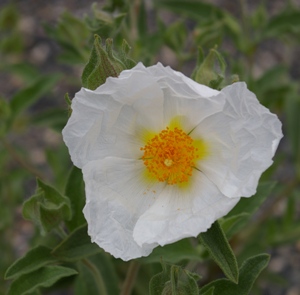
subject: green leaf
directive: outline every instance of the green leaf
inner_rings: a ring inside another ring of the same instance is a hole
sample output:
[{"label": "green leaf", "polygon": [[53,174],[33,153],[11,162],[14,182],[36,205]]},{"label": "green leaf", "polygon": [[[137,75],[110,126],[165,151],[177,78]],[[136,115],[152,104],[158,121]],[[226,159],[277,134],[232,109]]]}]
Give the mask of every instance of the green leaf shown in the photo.
[{"label": "green leaf", "polygon": [[[79,274],[76,278],[74,286],[74,295],[99,295],[99,291],[96,280],[91,271],[87,266],[82,263],[79,263]],[[119,294],[117,293],[111,293],[114,294]]]},{"label": "green leaf", "polygon": [[70,268],[59,266],[47,266],[30,273],[29,274],[25,274],[13,281],[8,292],[8,295],[24,295],[29,294],[37,289],[41,287],[49,287],[56,283],[59,279],[77,274],[76,270]]},{"label": "green leaf", "polygon": [[186,270],[182,270],[183,272],[186,276],[186,278],[185,282],[180,281],[179,286],[180,289],[184,291],[180,294],[195,295],[199,295],[199,289],[197,281],[200,279],[200,276],[194,276],[196,275]]},{"label": "green leaf", "polygon": [[166,284],[170,282],[170,266],[165,264],[166,263],[162,263],[163,272],[162,270],[162,272],[155,275],[151,278],[149,285],[149,294],[152,295],[159,295],[163,294],[164,289]]},{"label": "green leaf", "polygon": [[93,255],[103,250],[100,247],[94,243],[92,243],[90,238],[87,233],[87,225],[84,225],[76,229],[74,232],[73,232],[56,247],[53,249],[52,254],[55,257],[63,261],[77,261],[81,259]]},{"label": "green leaf", "polygon": [[13,115],[15,116],[21,112],[23,110],[32,104],[38,99],[52,90],[59,79],[60,79],[61,75],[51,74],[52,75],[48,75],[37,78],[33,84],[32,84],[28,87],[18,92],[12,99],[10,103]]},{"label": "green leaf", "polygon": [[67,225],[70,231],[71,231],[82,225],[86,222],[82,211],[85,204],[85,196],[84,183],[82,174],[81,170],[74,166],[73,167],[69,175],[65,189],[65,195],[70,199],[71,203],[71,208],[73,213],[72,216],[72,220],[66,221],[66,225]]},{"label": "green leaf", "polygon": [[299,114],[300,110],[300,102],[299,95],[295,93],[295,94],[289,96],[285,101],[286,122],[286,126],[288,138],[290,141],[292,149],[292,155],[295,165],[296,169],[296,173],[300,179],[300,138],[299,134],[300,122],[300,118]]},{"label": "green leaf", "polygon": [[200,294],[207,292],[210,288],[214,287],[214,294],[221,295],[246,295],[250,294],[250,292],[255,281],[261,272],[268,264],[270,256],[267,254],[262,254],[255,256],[248,259],[243,263],[240,269],[240,273],[238,285],[226,279],[222,279],[214,281],[200,289],[201,293]]},{"label": "green leaf", "polygon": [[120,294],[119,283],[119,279],[116,272],[115,267],[113,263],[114,261],[112,257],[103,252],[102,252],[83,260],[79,264],[80,270],[79,275],[76,279],[75,286],[75,295],[93,295],[104,294],[105,291],[107,295],[114,294]]},{"label": "green leaf", "polygon": [[23,214],[24,218],[31,220],[37,224],[41,229],[43,233],[49,231],[55,227],[58,226],[61,221],[70,219],[71,215],[70,202],[68,198],[62,195],[52,187],[42,182],[41,180],[37,179],[37,185],[38,187],[35,195],[23,203]]},{"label": "green leaf", "polygon": [[234,254],[218,221],[216,221],[207,232],[201,233],[199,236],[201,242],[205,247],[208,251],[214,260],[219,266],[223,271],[226,276],[233,282],[237,283],[239,275],[237,262]]},{"label": "green leaf", "polygon": [[167,46],[168,46],[175,52],[179,54],[182,52],[185,45],[185,41],[187,36],[187,31],[185,25],[182,21],[178,21],[174,23],[167,27],[166,31],[164,33],[164,40]]},{"label": "green leaf", "polygon": [[0,97],[0,138],[4,136],[8,131],[8,122],[12,114],[11,111],[9,103],[5,100]]},{"label": "green leaf", "polygon": [[51,249],[47,247],[40,245],[28,251],[25,256],[22,257],[13,263],[7,270],[5,274],[5,279],[10,279],[27,273],[32,272],[46,265],[47,264],[55,262],[56,260],[51,254]]},{"label": "green leaf", "polygon": [[66,110],[55,108],[56,109],[51,109],[41,112],[35,115],[30,115],[30,120],[33,125],[38,125],[47,127],[52,129],[58,132],[61,132],[67,121],[67,114]]},{"label": "green leaf", "polygon": [[199,23],[197,27],[194,30],[193,36],[194,36],[195,41],[193,41],[197,44],[201,44],[202,48],[211,48],[222,43],[222,39],[224,35],[224,24],[223,20],[217,20],[213,19],[208,21],[207,20],[204,24],[203,22]]},{"label": "green leaf", "polygon": [[11,3],[12,4],[7,5],[3,5],[0,12],[0,30],[4,30],[2,31],[13,29],[18,25],[19,18],[20,16],[17,7]]},{"label": "green leaf", "polygon": [[226,217],[231,217],[235,215],[239,215],[241,213],[248,213],[251,217],[253,214],[261,205],[270,194],[271,192],[274,188],[276,184],[276,182],[272,181],[265,181],[267,182],[262,182],[258,185],[257,192],[255,195],[250,198],[241,198],[241,199],[238,203],[229,213]]},{"label": "green leaf", "polygon": [[292,196],[288,198],[287,201],[285,212],[282,218],[283,226],[283,227],[285,230],[285,232],[290,231],[288,230],[292,228],[296,225],[295,222],[296,222],[295,218],[296,214],[296,210],[295,210],[297,207],[295,198]]},{"label": "green leaf", "polygon": [[201,2],[203,1],[191,0],[184,0],[186,1],[178,0],[157,0],[156,2],[155,0],[155,5],[159,8],[165,8],[169,10],[179,14],[184,15],[197,21],[210,18],[215,16],[219,17],[223,16],[223,13],[221,9],[213,5],[206,3]]},{"label": "green leaf", "polygon": [[138,10],[137,14],[138,18],[137,24],[139,35],[140,36],[142,37],[148,34],[147,18],[147,14],[144,0],[139,2],[135,4],[138,5]]},{"label": "green leaf", "polygon": [[282,65],[276,65],[263,73],[263,75],[258,79],[257,80],[254,85],[255,89],[254,90],[258,97],[260,97],[264,95],[269,91],[273,90],[274,89],[278,89],[278,87],[283,85],[283,83],[288,83],[287,79],[288,75],[288,70],[286,66]]},{"label": "green leaf", "polygon": [[260,29],[264,28],[267,21],[267,13],[266,8],[264,4],[265,3],[261,3],[254,12],[251,17],[251,21],[252,25],[255,29]]},{"label": "green leaf", "polygon": [[209,288],[206,292],[202,293],[201,291],[200,295],[214,295],[214,289],[216,288],[213,287]]},{"label": "green leaf", "polygon": [[[219,52],[215,49],[210,50],[208,55],[203,59],[203,54],[200,48],[201,55],[200,53],[200,60],[198,60],[197,66],[192,75],[192,78],[197,82],[201,84],[206,85],[210,87],[218,88],[223,80],[223,76],[225,72],[226,66],[225,61]],[[217,70],[217,64],[220,67]]]},{"label": "green leaf", "polygon": [[289,9],[271,18],[264,30],[263,33],[264,38],[271,37],[277,37],[281,35],[282,36],[289,33],[293,34],[297,34],[299,37],[300,29],[300,10],[294,9]]},{"label": "green leaf", "polygon": [[124,51],[124,47],[122,47],[122,51],[120,56],[123,56],[122,60],[116,57],[113,52],[112,48],[113,40],[108,38],[106,41],[106,48],[104,49],[101,44],[101,39],[99,35],[95,35],[94,43],[88,64],[84,68],[82,76],[82,83],[83,87],[93,90],[105,83],[106,79],[109,77],[118,77],[122,70],[128,69],[127,65],[126,67],[127,62],[130,63],[126,56],[126,54]]},{"label": "green leaf", "polygon": [[60,15],[58,21],[57,26],[46,24],[44,25],[44,29],[50,38],[54,39],[62,48],[62,53],[59,57],[60,61],[73,64],[81,64],[85,62],[88,57],[89,53],[89,43],[91,34],[86,24],[80,19],[75,17],[67,11]]},{"label": "green leaf", "polygon": [[69,155],[67,147],[63,144],[55,147],[47,147],[44,151],[49,168],[51,168],[53,175],[53,180],[52,180],[55,185],[56,189],[60,191],[63,191],[66,181],[66,175],[68,175],[69,165],[70,167],[70,162]]},{"label": "green leaf", "polygon": [[242,213],[219,220],[222,228],[224,232],[225,232],[228,239],[229,239],[247,222],[250,217],[251,216],[247,213],[242,212]]},{"label": "green leaf", "polygon": [[153,276],[150,282],[149,287],[149,291],[150,295],[166,295],[170,294],[187,295],[199,295],[199,290],[198,286],[197,281],[200,277],[196,274],[190,272],[181,268],[181,267],[174,265],[169,265],[162,262],[162,266],[163,270],[162,272]]},{"label": "green leaf", "polygon": [[[99,3],[92,3],[92,15],[86,16],[84,20],[86,24],[90,31],[99,35],[103,38],[115,37],[120,30],[122,30],[122,25],[125,18],[127,14],[123,12],[126,9],[119,9],[120,13],[113,9],[115,11],[110,12],[106,9],[104,10]],[[139,11],[136,11],[137,15],[143,14]],[[138,4],[134,7],[138,10]]]},{"label": "green leaf", "polygon": [[268,246],[269,245],[276,247],[286,244],[291,244],[295,243],[299,240],[300,232],[300,224],[294,224],[292,228],[290,228],[287,230],[280,224],[278,222],[274,222],[273,227],[273,233],[269,233],[270,225],[271,225],[269,222],[267,229],[266,228],[267,234],[266,232]]},{"label": "green leaf", "polygon": [[147,263],[160,262],[162,258],[165,262],[173,263],[177,263],[185,259],[189,260],[193,260],[196,261],[201,259],[199,252],[192,246],[191,241],[190,239],[184,239],[172,244],[166,245],[163,247],[160,246],[155,248],[151,254],[147,257],[140,258],[139,260],[143,262],[143,263]]},{"label": "green leaf", "polygon": [[28,83],[33,83],[37,78],[40,74],[37,68],[30,64],[25,61],[21,62],[20,62],[12,64],[11,63],[5,64],[0,65],[0,70],[3,71],[8,72],[19,77],[23,80]]}]

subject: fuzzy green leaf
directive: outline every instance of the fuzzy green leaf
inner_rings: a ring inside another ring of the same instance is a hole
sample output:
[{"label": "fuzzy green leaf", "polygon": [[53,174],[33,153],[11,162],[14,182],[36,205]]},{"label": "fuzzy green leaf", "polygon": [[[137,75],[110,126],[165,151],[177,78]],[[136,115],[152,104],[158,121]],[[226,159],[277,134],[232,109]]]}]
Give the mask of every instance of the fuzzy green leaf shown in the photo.
[{"label": "fuzzy green leaf", "polygon": [[5,279],[11,279],[17,276],[19,276],[27,273],[32,272],[48,264],[56,261],[56,260],[51,254],[51,249],[47,247],[40,245],[28,251],[25,256],[22,257],[13,263],[7,270],[5,275]]},{"label": "fuzzy green leaf", "polygon": [[242,198],[238,203],[230,212],[226,217],[231,217],[235,215],[239,215],[241,213],[248,213],[251,217],[253,214],[261,205],[269,195],[274,188],[276,184],[276,182],[272,181],[265,181],[267,182],[262,182],[258,185],[257,192],[255,195],[250,198]]},{"label": "fuzzy green leaf", "polygon": [[81,259],[92,255],[102,251],[99,246],[91,242],[91,238],[87,235],[87,226],[83,225],[74,231],[55,248],[53,248],[52,255],[57,258],[64,261],[77,261]]},{"label": "fuzzy green leaf", "polygon": [[50,92],[61,76],[59,75],[46,75],[48,76],[43,76],[36,79],[29,87],[25,88],[17,93],[12,99],[10,103],[11,109],[14,116],[15,116],[23,110],[32,104],[38,99],[42,96]]},{"label": "fuzzy green leaf", "polygon": [[[201,49],[200,50],[201,54],[199,55],[202,61],[198,61],[197,66],[192,75],[193,79],[197,82],[204,85],[215,88],[219,88],[223,80],[223,76],[225,72],[226,66],[225,61],[221,55],[215,48],[210,50],[208,55],[203,59],[203,53]],[[215,67],[218,66],[219,68]]]},{"label": "fuzzy green leaf", "polygon": [[66,111],[63,109],[58,108],[55,108],[40,112],[37,114],[33,115],[29,118],[32,124],[35,125],[45,126],[54,130],[60,133],[65,125],[66,125],[67,120]]},{"label": "fuzzy green leaf", "polygon": [[76,270],[70,268],[59,266],[47,266],[30,273],[22,275],[14,281],[12,283],[8,292],[8,295],[24,295],[29,294],[33,292],[37,289],[41,287],[49,287],[59,280],[59,279],[77,274]]},{"label": "fuzzy green leaf", "polygon": [[42,232],[47,232],[59,225],[62,220],[67,220],[71,218],[70,202],[68,198],[62,195],[52,187],[44,183],[38,179],[37,182],[37,186],[38,186],[36,194],[31,197],[31,198],[24,202],[23,207],[23,214],[24,218],[31,220],[41,227]]},{"label": "fuzzy green leaf", "polygon": [[150,295],[167,295],[171,294],[182,295],[199,295],[199,290],[197,280],[199,280],[200,276],[183,269],[181,267],[174,265],[169,265],[162,262],[162,266],[163,270],[162,272],[153,276],[150,282],[149,287],[149,291]]},{"label": "fuzzy green leaf", "polygon": [[100,36],[95,35],[94,43],[88,64],[84,68],[82,76],[82,83],[83,87],[93,90],[105,83],[106,79],[109,77],[118,77],[121,72],[122,71],[129,68],[128,65],[131,65],[132,60],[127,59],[126,52],[124,52],[124,47],[122,47],[120,55],[122,59],[118,58],[113,52],[112,46],[114,41],[111,39],[107,39],[105,48],[102,47],[101,40]]},{"label": "fuzzy green leaf", "polygon": [[197,261],[198,260],[200,260],[200,256],[197,250],[192,245],[190,239],[184,239],[172,244],[166,245],[163,247],[160,246],[155,248],[151,254],[147,257],[140,258],[140,259],[143,263],[147,263],[160,262],[162,258],[165,262],[173,263],[177,263],[185,259]]},{"label": "fuzzy green leaf", "polygon": [[179,14],[184,15],[197,21],[203,20],[205,19],[209,19],[213,17],[219,17],[219,18],[224,15],[221,9],[213,5],[206,3],[201,2],[203,1],[191,0],[184,0],[186,1],[178,0],[157,0],[156,2],[155,0],[155,5],[160,8],[165,8]]},{"label": "fuzzy green leaf", "polygon": [[86,24],[79,18],[75,17],[69,12],[66,11],[60,15],[57,22],[57,25],[55,26],[45,23],[43,27],[47,34],[50,38],[55,40],[57,44],[59,44],[62,50],[62,52],[59,57],[59,61],[74,65],[75,64],[81,64],[85,62],[88,57],[89,51],[89,41],[91,34]]},{"label": "fuzzy green leaf", "polygon": [[147,17],[147,15],[145,3],[146,2],[142,1],[138,3],[138,14],[137,12],[138,19],[137,26],[139,34],[139,36],[143,36],[147,34],[148,34]]},{"label": "fuzzy green leaf", "polygon": [[76,279],[75,286],[75,295],[93,295],[104,294],[104,293],[108,295],[113,294],[120,294],[119,285],[119,279],[115,270],[112,257],[103,252],[92,256],[87,259],[81,260],[79,264],[78,264],[80,268],[79,275]]},{"label": "fuzzy green leaf", "polygon": [[214,287],[214,294],[221,295],[246,295],[250,294],[250,292],[255,281],[261,272],[268,264],[270,256],[267,254],[262,254],[255,256],[248,259],[243,263],[240,269],[240,273],[238,285],[226,279],[222,279],[214,281],[205,286],[200,290],[202,294],[206,292],[211,288]]},{"label": "fuzzy green leaf", "polygon": [[208,289],[208,290],[203,293],[201,291],[200,295],[214,295],[214,289],[216,288],[212,287]]},{"label": "fuzzy green leaf", "polygon": [[[88,267],[84,264],[80,262],[78,265],[78,270],[79,274],[76,278],[74,286],[74,295],[99,295],[99,288],[95,277],[91,271],[89,267]],[[117,294],[119,293],[114,293]]]},{"label": "fuzzy green leaf", "polygon": [[[108,38],[112,36],[115,36],[118,31],[122,30],[122,25],[126,18],[127,14],[124,10],[125,9],[121,9],[117,12],[114,7],[113,10],[115,11],[110,11],[106,9],[103,9],[102,5],[96,2],[92,4],[92,15],[86,16],[84,20],[90,32],[96,33],[104,38]],[[141,15],[138,12],[137,15]]]},{"label": "fuzzy green leaf", "polygon": [[250,216],[248,213],[246,213],[242,212],[242,213],[226,218],[221,219],[220,222],[222,228],[224,232],[225,232],[228,239],[234,235],[240,228],[242,226],[247,222]]},{"label": "fuzzy green leaf", "polygon": [[187,32],[185,25],[182,21],[178,21],[168,26],[164,33],[164,38],[166,45],[170,47],[173,51],[179,54],[182,52],[185,45],[186,44]]},{"label": "fuzzy green leaf", "polygon": [[152,295],[159,295],[163,294],[163,293],[166,283],[169,283],[170,285],[170,266],[165,264],[166,263],[162,263],[163,272],[162,270],[162,272],[155,275],[151,278],[149,285],[149,294]]},{"label": "fuzzy green leaf", "polygon": [[239,273],[236,258],[218,221],[216,221],[207,232],[201,233],[199,236],[201,242],[209,252],[211,256],[223,271],[226,276],[232,281],[236,283],[238,282]]},{"label": "fuzzy green leaf", "polygon": [[286,126],[287,130],[288,138],[290,141],[292,149],[292,154],[293,158],[296,168],[296,172],[299,178],[300,176],[300,138],[299,134],[300,122],[300,118],[299,114],[300,110],[300,101],[298,93],[293,94],[295,95],[290,95],[285,101],[285,110],[287,115],[286,120]]},{"label": "fuzzy green leaf", "polygon": [[300,31],[300,10],[294,9],[289,9],[271,18],[267,25],[266,26],[263,32],[263,34],[265,38],[270,37],[277,37],[281,35],[283,36],[289,33],[293,34],[297,34],[299,37]]},{"label": "fuzzy green leaf", "polygon": [[71,171],[69,175],[65,189],[65,195],[70,199],[71,203],[71,208],[73,213],[72,216],[72,220],[66,221],[66,225],[67,225],[70,231],[71,231],[82,225],[86,222],[82,211],[85,204],[85,198],[84,183],[82,174],[81,170],[74,166]]}]

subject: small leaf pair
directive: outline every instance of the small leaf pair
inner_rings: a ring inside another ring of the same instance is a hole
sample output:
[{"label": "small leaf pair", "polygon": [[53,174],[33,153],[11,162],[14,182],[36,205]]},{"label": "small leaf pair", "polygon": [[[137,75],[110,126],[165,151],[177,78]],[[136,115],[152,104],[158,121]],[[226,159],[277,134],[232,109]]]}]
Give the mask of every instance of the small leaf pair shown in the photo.
[{"label": "small leaf pair", "polygon": [[117,56],[113,51],[112,47],[113,43],[113,39],[106,39],[106,47],[104,48],[102,47],[101,40],[100,36],[95,35],[94,43],[93,47],[88,64],[84,68],[82,76],[82,83],[83,87],[94,90],[105,82],[108,77],[118,77],[123,70],[132,68],[136,64],[134,61],[127,57],[130,48],[128,44],[124,39],[121,50]]},{"label": "small leaf pair", "polygon": [[37,182],[37,189],[36,194],[31,197],[31,198],[24,202],[23,209],[23,214],[24,218],[31,220],[37,224],[40,228],[43,234],[44,233],[48,232],[59,225],[63,220],[70,220],[72,215],[70,201],[68,198],[62,195],[56,190],[50,186],[47,185],[38,179]]},{"label": "small leaf pair", "polygon": [[174,265],[170,265],[162,262],[163,271],[152,278],[150,282],[150,295],[159,295],[157,294],[170,295],[175,294],[182,295],[186,294],[191,295],[198,295],[199,291],[197,281],[200,277],[196,274],[188,271],[178,266]]}]

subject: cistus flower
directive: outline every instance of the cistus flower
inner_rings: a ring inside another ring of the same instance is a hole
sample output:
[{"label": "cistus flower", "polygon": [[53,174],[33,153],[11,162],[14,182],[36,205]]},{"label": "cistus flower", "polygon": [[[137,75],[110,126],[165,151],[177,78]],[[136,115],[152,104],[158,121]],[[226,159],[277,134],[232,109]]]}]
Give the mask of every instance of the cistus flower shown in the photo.
[{"label": "cistus flower", "polygon": [[237,203],[241,197],[249,197],[255,194],[260,176],[272,163],[272,159],[282,136],[281,124],[277,117],[259,103],[255,95],[248,90],[245,83],[235,83],[218,91],[197,83],[178,72],[159,64],[146,68],[140,63],[132,69],[123,71],[118,78],[108,78],[105,83],[93,91],[82,88],[75,96],[72,102],[72,114],[63,132],[63,138],[69,150],[74,165],[82,169],[85,183],[86,199],[84,214],[88,224],[88,232],[94,242],[117,258],[126,260],[149,255],[156,246],[169,244],[187,237],[194,237],[208,229],[214,221],[228,213]]}]

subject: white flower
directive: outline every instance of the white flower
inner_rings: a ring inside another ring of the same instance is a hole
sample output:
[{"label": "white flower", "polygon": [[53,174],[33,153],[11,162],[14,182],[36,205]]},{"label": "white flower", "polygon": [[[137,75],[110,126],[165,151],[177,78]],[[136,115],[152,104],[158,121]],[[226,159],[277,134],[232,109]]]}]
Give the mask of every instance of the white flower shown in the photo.
[{"label": "white flower", "polygon": [[68,147],[73,163],[83,171],[86,193],[86,202],[84,214],[88,224],[88,231],[93,241],[116,257],[126,260],[148,255],[156,246],[171,243],[186,237],[196,236],[209,228],[214,221],[228,213],[242,197],[249,197],[255,193],[260,176],[272,163],[272,158],[282,136],[281,124],[277,117],[259,103],[255,95],[248,90],[245,83],[236,83],[224,88],[220,92],[196,83],[182,74],[160,64],[145,68],[140,62],[135,68],[122,72],[118,78],[108,78],[106,82],[94,91],[82,88],[75,96],[72,102],[72,114],[63,132],[64,141]]}]

